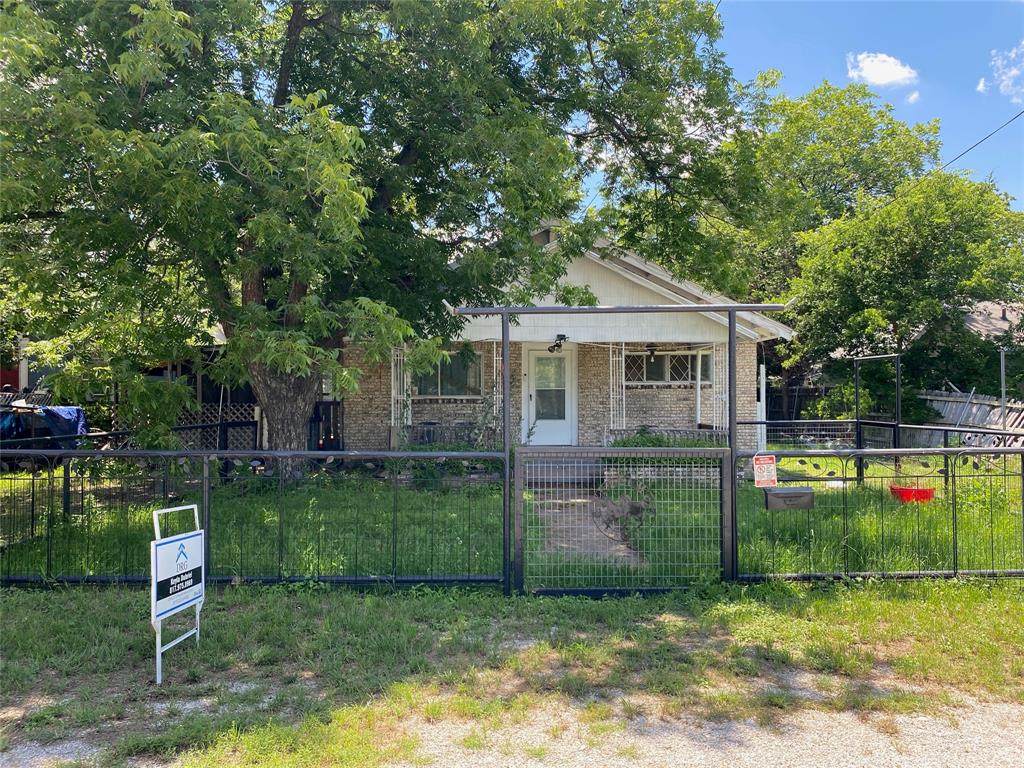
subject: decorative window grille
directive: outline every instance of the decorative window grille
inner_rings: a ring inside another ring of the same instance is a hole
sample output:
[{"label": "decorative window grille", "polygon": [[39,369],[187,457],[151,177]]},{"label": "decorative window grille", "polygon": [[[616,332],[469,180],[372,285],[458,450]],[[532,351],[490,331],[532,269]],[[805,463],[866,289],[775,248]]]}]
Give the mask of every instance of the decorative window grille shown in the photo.
[{"label": "decorative window grille", "polygon": [[624,361],[623,381],[633,383],[666,383],[695,384],[699,375],[702,384],[711,384],[713,380],[713,354],[709,351],[698,351],[694,352],[653,352],[625,354]]},{"label": "decorative window grille", "polygon": [[626,359],[631,356],[626,355],[624,351],[624,344],[611,344],[608,349],[609,353],[609,429],[625,429],[625,384],[628,375],[625,366]]},{"label": "decorative window grille", "polygon": [[624,380],[630,382],[641,382],[645,381],[645,355],[624,355]]},{"label": "decorative window grille", "polygon": [[669,376],[671,380],[680,382],[691,381],[691,368],[696,360],[697,355],[671,355],[669,358]]},{"label": "decorative window grille", "polygon": [[728,408],[728,344],[715,344],[713,348],[714,362],[712,377],[713,382],[710,414],[712,418],[712,426],[717,429],[723,429],[727,427],[729,421]]},{"label": "decorative window grille", "polygon": [[497,342],[492,342],[492,392],[493,412],[495,416],[499,416],[501,412],[502,392],[501,390],[503,385],[502,369],[501,348]]},{"label": "decorative window grille", "polygon": [[395,427],[411,425],[412,421],[412,415],[409,396],[410,392],[410,380],[405,370],[404,348],[393,348],[391,359],[391,425]]}]

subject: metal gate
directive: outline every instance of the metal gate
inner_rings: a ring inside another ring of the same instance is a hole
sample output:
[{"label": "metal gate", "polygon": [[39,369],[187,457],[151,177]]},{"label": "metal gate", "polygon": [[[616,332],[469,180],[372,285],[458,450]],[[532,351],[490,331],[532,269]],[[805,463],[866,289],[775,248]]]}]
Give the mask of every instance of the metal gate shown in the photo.
[{"label": "metal gate", "polygon": [[728,448],[598,448],[523,446],[515,452],[513,581],[518,592],[573,594],[599,594],[662,591],[721,578],[734,548],[730,518],[732,486]]}]

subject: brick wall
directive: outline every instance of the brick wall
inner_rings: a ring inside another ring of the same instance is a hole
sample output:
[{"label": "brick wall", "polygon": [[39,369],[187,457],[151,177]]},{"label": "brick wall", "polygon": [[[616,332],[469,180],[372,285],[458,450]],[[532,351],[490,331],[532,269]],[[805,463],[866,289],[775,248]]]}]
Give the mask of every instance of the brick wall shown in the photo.
[{"label": "brick wall", "polygon": [[[345,399],[345,447],[352,450],[377,450],[387,448],[390,431],[391,399],[390,390],[391,372],[389,363],[363,367],[359,350],[350,347],[345,354],[345,363],[364,369],[359,391]],[[607,441],[609,424],[609,358],[607,346],[581,345],[577,349],[578,383],[578,442],[582,445],[601,445]],[[693,385],[627,385],[625,401],[626,427],[634,429],[642,425],[676,429],[695,427],[696,401]],[[499,419],[484,412],[496,405],[489,401],[495,377],[499,377],[498,393],[500,398],[500,369],[494,366],[494,347],[489,341],[473,344],[480,357],[483,397],[477,400],[434,398],[414,398],[411,405],[413,425],[428,422],[449,425],[461,422],[493,421],[500,429]],[[757,344],[746,340],[737,345],[737,415],[740,420],[757,418]],[[518,442],[521,435],[522,397],[524,378],[522,344],[512,344],[512,383],[510,403],[513,439]],[[710,421],[712,403],[718,392],[713,385],[702,385],[703,420]],[[756,427],[740,427],[740,446],[753,448],[756,442]],[[715,359],[715,366],[728,365],[725,359]],[[641,350],[644,345],[629,345]]]},{"label": "brick wall", "polygon": [[577,410],[578,414],[577,435],[578,443],[582,445],[601,445],[605,443],[609,424],[609,356],[607,347],[586,345],[580,345],[577,352],[578,376],[578,387]]},{"label": "brick wall", "polygon": [[391,367],[389,362],[369,364],[365,362],[362,350],[357,347],[347,347],[343,354],[343,365],[360,369],[359,390],[344,397],[344,445],[347,450],[387,450],[389,445],[391,410]]},{"label": "brick wall", "polygon": [[[758,362],[757,343],[752,341],[737,343],[736,375],[737,379],[737,419],[741,421],[746,420],[755,420],[757,416]],[[738,444],[741,449],[757,449],[757,426],[739,426],[738,431]]]}]

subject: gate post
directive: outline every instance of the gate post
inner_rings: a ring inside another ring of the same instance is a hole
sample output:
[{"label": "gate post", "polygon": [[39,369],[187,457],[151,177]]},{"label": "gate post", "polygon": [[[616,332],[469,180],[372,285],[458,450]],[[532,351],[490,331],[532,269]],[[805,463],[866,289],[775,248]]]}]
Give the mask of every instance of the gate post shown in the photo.
[{"label": "gate post", "polygon": [[519,594],[524,594],[525,590],[524,577],[524,538],[523,481],[522,450],[515,452],[514,491],[514,506],[513,510],[514,520],[514,589]]},{"label": "gate post", "polygon": [[[503,516],[502,539],[503,563],[503,593],[507,596],[511,594],[510,571],[510,512],[512,487],[511,446],[511,414],[510,410],[511,378],[510,323],[508,311],[501,313],[502,347],[502,418],[503,474]],[[517,587],[521,593],[521,581],[522,565],[520,520],[517,513],[516,522],[516,575]],[[519,480],[517,472],[516,482],[518,486]]]},{"label": "gate post", "polygon": [[721,557],[722,579],[728,581],[735,581],[738,577],[737,514],[735,487],[736,470],[734,451],[729,450],[720,458],[721,516]]},{"label": "gate post", "polygon": [[210,458],[205,454],[202,458],[202,476],[201,495],[202,517],[202,526],[205,532],[204,541],[204,577],[209,584],[211,577],[211,556],[210,521]]}]

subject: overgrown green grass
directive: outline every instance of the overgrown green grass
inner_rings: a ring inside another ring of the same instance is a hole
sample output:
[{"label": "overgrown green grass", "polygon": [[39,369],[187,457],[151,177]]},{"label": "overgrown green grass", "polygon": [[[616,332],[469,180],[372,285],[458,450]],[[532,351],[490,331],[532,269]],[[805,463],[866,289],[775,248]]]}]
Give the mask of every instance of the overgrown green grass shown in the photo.
[{"label": "overgrown green grass", "polygon": [[[487,478],[475,480],[404,476],[398,484],[360,472],[321,473],[281,483],[277,477],[239,473],[212,483],[208,537],[212,575],[245,578],[301,576],[305,577],[476,576],[501,574],[502,487]],[[199,486],[174,478],[166,495],[151,483],[76,476],[72,478],[68,514],[64,513],[60,478],[49,488],[42,477],[34,494],[29,478],[4,477],[0,507],[0,532],[3,574],[21,576],[148,576],[153,508],[200,503]],[[170,533],[192,523],[183,515],[164,519]]]},{"label": "overgrown green grass", "polygon": [[[873,460],[864,463],[862,484],[856,481],[857,470],[853,461],[829,457],[781,460],[779,474],[783,485],[812,487],[815,495],[813,510],[766,510],[763,492],[746,482],[738,488],[738,521],[741,573],[754,574],[816,573],[832,574],[883,573],[929,571],[1000,571],[1024,569],[1024,477],[1019,456],[944,461],[942,457],[914,457],[900,462]],[[932,489],[935,498],[927,502],[900,503],[890,490],[893,485]]]},{"label": "overgrown green grass", "polygon": [[[813,586],[776,583],[749,587],[713,586],[653,597],[594,600],[570,598],[505,598],[493,591],[431,590],[362,593],[308,586],[231,587],[209,593],[200,646],[187,643],[167,653],[165,686],[153,687],[153,635],[148,623],[148,596],[142,590],[69,588],[1,591],[0,704],[25,710],[3,737],[9,747],[28,740],[99,739],[111,764],[135,755],[178,757],[183,765],[378,765],[390,759],[417,760],[417,743],[408,723],[454,721],[470,724],[463,749],[497,744],[491,734],[552,703],[576,714],[593,741],[607,738],[639,716],[775,719],[796,708],[894,712],[932,710],[954,704],[961,694],[1024,703],[1024,586],[1020,582],[949,581]],[[812,688],[794,681],[810,675]]]}]

